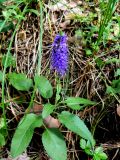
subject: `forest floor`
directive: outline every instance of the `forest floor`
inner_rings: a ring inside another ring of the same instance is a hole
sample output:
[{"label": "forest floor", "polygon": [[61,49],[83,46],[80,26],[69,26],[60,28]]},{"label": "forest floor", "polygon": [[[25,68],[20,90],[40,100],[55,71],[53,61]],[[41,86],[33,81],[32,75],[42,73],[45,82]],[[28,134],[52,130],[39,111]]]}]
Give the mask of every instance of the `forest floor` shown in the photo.
[{"label": "forest floor", "polygon": [[[42,22],[39,15],[40,9],[39,3],[35,0],[31,0],[29,3],[29,8],[18,27],[13,38],[12,45],[10,49],[10,54],[8,58],[8,63],[6,69],[6,74],[15,72],[18,73],[24,73],[29,78],[33,79],[36,71],[38,56],[38,48],[40,40],[41,32],[43,32],[42,39],[42,50],[41,73],[44,76],[49,80],[54,88],[56,84],[55,78],[56,74],[50,70],[50,59],[52,47],[52,44],[56,35],[62,30],[67,36],[67,43],[69,51],[69,67],[67,75],[61,79],[61,83],[63,90],[62,96],[67,95],[71,97],[82,97],[97,102],[97,105],[89,106],[81,110],[73,110],[68,108],[69,111],[79,116],[85,123],[93,135],[96,141],[96,146],[102,146],[109,160],[120,160],[120,80],[120,2],[117,3],[111,19],[105,27],[102,37],[97,45],[98,36],[102,14],[107,6],[107,2],[96,0],[91,1],[87,0],[83,1],[78,0],[70,1],[66,0],[62,1],[43,1]],[[8,134],[7,141],[4,147],[1,147],[0,152],[0,157],[1,159],[11,160],[9,153],[11,141],[14,132],[20,120],[23,116],[29,104],[32,94],[31,89],[29,92],[16,90],[7,79],[4,86],[4,97],[6,117],[8,126]],[[5,56],[9,48],[9,44],[15,31],[15,27],[21,15],[20,10],[22,13],[25,3],[24,5],[25,0],[23,0],[23,4],[21,3],[18,10],[18,8],[13,10],[17,11],[12,13],[7,22],[0,32],[0,68],[1,70],[0,77],[5,67],[4,61],[6,57]],[[60,126],[59,128],[63,133],[67,142],[68,160],[90,160],[92,159],[80,148],[78,138],[76,135]],[[31,156],[31,159],[46,160],[50,159],[45,150],[41,142],[41,135],[43,131],[43,127],[42,129],[36,129],[25,155],[21,155],[18,159],[26,159]],[[13,1],[5,1],[3,4],[1,0],[0,13],[1,18],[0,21],[0,28],[3,24],[2,20],[7,18],[7,10],[13,9]],[[46,99],[42,98],[37,91],[34,100],[34,104],[31,112],[35,113],[38,111],[42,112],[42,104],[46,103]],[[0,85],[0,95],[2,101],[2,82]],[[0,111],[1,122],[3,112],[1,106]],[[54,97],[51,97],[50,102],[54,101]],[[57,125],[55,120],[53,125]],[[54,113],[52,116],[56,118]],[[2,129],[1,125],[0,121],[0,129]]]}]

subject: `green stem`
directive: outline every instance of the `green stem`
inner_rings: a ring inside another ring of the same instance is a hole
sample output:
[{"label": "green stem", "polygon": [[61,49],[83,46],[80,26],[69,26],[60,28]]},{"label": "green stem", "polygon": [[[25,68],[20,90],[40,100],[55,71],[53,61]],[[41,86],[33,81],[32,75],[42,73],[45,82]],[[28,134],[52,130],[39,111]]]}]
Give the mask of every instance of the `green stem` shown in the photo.
[{"label": "green stem", "polygon": [[39,37],[40,37],[38,49],[38,59],[37,72],[38,76],[39,75],[41,71],[41,67],[42,53],[42,46],[43,32],[43,5],[41,1],[42,0],[39,0],[40,8],[40,30]]},{"label": "green stem", "polygon": [[[41,0],[39,0],[40,10],[40,29],[39,36],[40,40],[39,38],[38,52],[38,58],[37,71],[36,75],[40,75],[41,70],[41,66],[42,54],[42,46],[43,32],[43,5]],[[30,108],[32,107],[34,98],[35,96],[36,90],[37,88],[35,84],[33,91],[29,105],[27,109],[27,112],[30,112]]]}]

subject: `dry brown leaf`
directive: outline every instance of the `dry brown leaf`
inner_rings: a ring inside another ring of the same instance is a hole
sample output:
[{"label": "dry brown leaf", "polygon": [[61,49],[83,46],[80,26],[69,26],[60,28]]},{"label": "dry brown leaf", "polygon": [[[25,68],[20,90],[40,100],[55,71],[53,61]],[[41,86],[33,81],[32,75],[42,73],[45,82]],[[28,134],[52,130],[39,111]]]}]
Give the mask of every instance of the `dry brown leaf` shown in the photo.
[{"label": "dry brown leaf", "polygon": [[31,108],[31,112],[35,113],[36,114],[40,114],[42,112],[43,108],[42,104],[34,104],[33,108]]},{"label": "dry brown leaf", "polygon": [[70,3],[65,0],[61,0],[63,1],[60,1],[54,5],[49,5],[48,8],[52,11],[54,11],[52,12],[63,10],[61,11],[66,11],[66,10],[74,8],[83,3],[81,2],[83,1],[74,2],[70,2]]},{"label": "dry brown leaf", "polygon": [[59,123],[58,119],[53,118],[52,116],[49,116],[44,119],[44,124],[45,122],[46,127],[51,128],[59,128],[60,124],[60,121]]},{"label": "dry brown leaf", "polygon": [[[45,127],[52,128],[59,128],[60,124],[61,123],[57,120],[59,119],[56,119],[49,115],[48,117],[47,117],[43,120],[45,125],[47,126]],[[38,114],[42,113],[43,107],[43,105],[41,104],[34,104],[33,108],[31,108],[31,112],[36,113],[34,114]]]}]

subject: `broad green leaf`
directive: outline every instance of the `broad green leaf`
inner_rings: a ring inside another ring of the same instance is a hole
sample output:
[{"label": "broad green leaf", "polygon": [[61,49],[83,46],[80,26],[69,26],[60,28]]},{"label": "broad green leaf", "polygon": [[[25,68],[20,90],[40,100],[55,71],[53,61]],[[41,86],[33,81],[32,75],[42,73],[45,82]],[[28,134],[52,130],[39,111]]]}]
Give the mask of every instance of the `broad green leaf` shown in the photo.
[{"label": "broad green leaf", "polygon": [[95,144],[95,142],[93,137],[91,133],[88,129],[84,122],[77,116],[73,114],[69,113],[71,112],[63,111],[62,113],[58,115],[59,119],[59,121],[63,124],[69,129],[83,138],[89,141],[93,147]]},{"label": "broad green leaf", "polygon": [[[16,66],[16,62],[15,57],[14,57],[10,54],[9,54],[6,66],[7,67],[13,66],[14,68]],[[6,55],[2,57],[2,65],[5,66],[6,56]]]},{"label": "broad green leaf", "polygon": [[0,146],[4,146],[5,144],[5,140],[4,136],[0,133]]},{"label": "broad green leaf", "polygon": [[55,106],[49,103],[47,104],[45,104],[43,108],[42,117],[45,118],[51,114],[55,108]]},{"label": "broad green leaf", "polygon": [[1,72],[0,70],[0,82],[2,82],[3,74],[2,70]]},{"label": "broad green leaf", "polygon": [[52,97],[53,93],[53,89],[50,82],[43,76],[35,76],[34,81],[35,79],[35,83],[37,87],[39,92],[41,95],[42,96],[47,99]]},{"label": "broad green leaf", "polygon": [[28,91],[33,85],[32,80],[28,78],[27,79],[25,74],[18,73],[20,74],[14,73],[9,73],[8,76],[9,80],[13,87],[17,89],[18,90],[24,91]]},{"label": "broad green leaf", "polygon": [[14,158],[21,154],[24,150],[25,152],[25,150],[29,144],[32,138],[34,131],[34,130],[36,127],[40,127],[42,124],[42,117],[31,113],[32,114],[29,114],[25,115],[19,123],[14,135],[12,140],[11,147],[11,156]]},{"label": "broad green leaf", "polygon": [[58,129],[52,128],[48,129],[46,129],[43,134],[42,137],[42,142],[45,148],[45,149],[50,157],[53,159],[51,160],[67,160],[67,150],[65,142],[61,133]]},{"label": "broad green leaf", "polygon": [[[73,109],[77,110],[81,109],[86,106],[89,105],[94,105],[97,103],[92,101],[91,101],[87,99],[78,97],[66,97],[68,98],[64,101],[67,105],[68,106]],[[84,106],[81,106],[82,105]]]}]

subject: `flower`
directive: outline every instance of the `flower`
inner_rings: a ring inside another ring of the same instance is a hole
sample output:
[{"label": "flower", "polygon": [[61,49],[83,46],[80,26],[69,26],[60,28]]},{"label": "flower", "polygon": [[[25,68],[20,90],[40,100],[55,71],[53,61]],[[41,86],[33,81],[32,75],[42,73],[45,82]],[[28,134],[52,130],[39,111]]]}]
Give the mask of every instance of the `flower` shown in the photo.
[{"label": "flower", "polygon": [[56,71],[60,77],[62,77],[66,74],[68,67],[68,52],[67,41],[67,37],[64,33],[64,35],[57,34],[52,45],[53,46],[52,50],[51,59],[51,69]]}]

